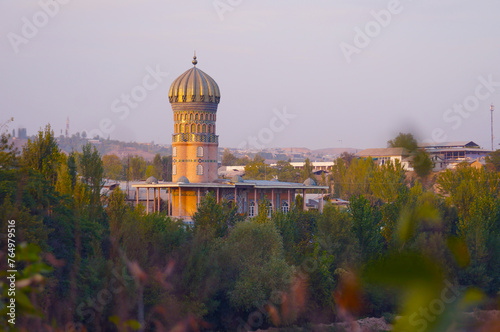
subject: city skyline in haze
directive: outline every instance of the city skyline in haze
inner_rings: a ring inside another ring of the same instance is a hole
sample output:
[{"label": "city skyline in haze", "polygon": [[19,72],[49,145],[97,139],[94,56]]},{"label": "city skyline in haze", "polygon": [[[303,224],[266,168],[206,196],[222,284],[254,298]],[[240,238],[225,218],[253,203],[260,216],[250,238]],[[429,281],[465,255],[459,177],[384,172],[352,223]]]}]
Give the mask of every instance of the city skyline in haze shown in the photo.
[{"label": "city skyline in haze", "polygon": [[[495,14],[499,12],[500,3],[491,0],[474,3],[467,1],[393,0],[317,1],[306,3],[299,1],[162,1],[112,0],[107,2],[66,0],[17,1],[7,0],[0,3],[1,35],[0,123],[14,116],[9,131],[25,126],[30,136],[49,122],[57,135],[65,131],[68,116],[72,133],[86,131],[119,140],[170,144],[173,131],[173,116],[168,97],[168,91],[173,80],[192,67],[191,62],[195,49],[199,67],[219,84],[221,95],[217,118],[217,130],[221,147],[305,147],[316,149],[331,147],[348,148],[383,147],[400,132],[411,132],[421,141],[474,141],[485,148],[490,148],[490,104],[500,104],[500,46],[500,23]],[[495,149],[500,141],[500,118],[497,117],[494,141]]]}]

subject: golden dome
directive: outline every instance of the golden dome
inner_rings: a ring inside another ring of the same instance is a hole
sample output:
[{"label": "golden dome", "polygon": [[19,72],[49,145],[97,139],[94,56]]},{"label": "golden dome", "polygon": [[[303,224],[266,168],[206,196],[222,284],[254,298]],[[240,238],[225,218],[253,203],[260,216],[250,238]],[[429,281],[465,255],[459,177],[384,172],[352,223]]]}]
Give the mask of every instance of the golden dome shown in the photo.
[{"label": "golden dome", "polygon": [[197,61],[195,55],[192,62],[194,66],[178,77],[172,84],[169,91],[169,99],[170,103],[196,102],[219,103],[220,99],[220,90],[215,80],[201,70],[196,67]]}]

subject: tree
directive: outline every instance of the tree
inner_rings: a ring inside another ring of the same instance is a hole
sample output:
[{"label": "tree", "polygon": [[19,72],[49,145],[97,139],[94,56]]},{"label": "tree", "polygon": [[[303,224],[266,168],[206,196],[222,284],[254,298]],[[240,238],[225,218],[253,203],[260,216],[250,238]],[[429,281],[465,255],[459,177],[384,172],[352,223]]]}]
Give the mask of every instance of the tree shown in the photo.
[{"label": "tree", "polygon": [[24,165],[41,173],[49,180],[52,185],[55,185],[57,178],[57,169],[61,153],[54,136],[54,133],[49,125],[46,126],[44,131],[40,130],[37,137],[32,140],[30,138],[23,148],[22,158]]},{"label": "tree", "polygon": [[500,191],[500,174],[495,172],[488,171],[484,169],[477,169],[466,164],[459,165],[453,170],[447,170],[439,174],[436,183],[439,191],[443,194],[448,196],[448,200],[458,209],[459,216],[466,219],[469,217],[471,205],[478,197],[485,196],[490,196],[497,197]]},{"label": "tree", "polygon": [[113,154],[109,155],[104,155],[102,158],[103,167],[104,171],[104,176],[109,179],[118,180],[122,178],[123,168],[122,163],[119,157]]},{"label": "tree", "polygon": [[129,165],[129,174],[130,180],[140,180],[145,178],[146,164],[146,162],[143,157],[139,156],[132,156],[134,157],[130,157]]},{"label": "tree", "polygon": [[270,223],[241,222],[236,224],[222,247],[220,260],[224,269],[223,275],[225,280],[224,285],[231,304],[237,310],[249,311],[261,307],[271,298],[272,292],[286,292],[289,288],[291,282],[293,269],[285,262],[282,241],[280,235],[274,224]]},{"label": "tree", "polygon": [[302,181],[304,181],[309,178],[314,178],[313,169],[313,167],[311,162],[308,157],[304,162],[304,166],[301,173],[302,177]]},{"label": "tree", "polygon": [[[9,122],[13,121],[13,117],[10,120],[0,125],[0,131],[2,131],[0,135],[0,169],[6,169],[11,167],[15,164],[16,160],[16,155],[17,151],[14,147],[14,143],[13,142],[9,144],[10,134],[7,133],[7,127]],[[4,128],[6,128],[4,132]]]},{"label": "tree", "polygon": [[165,181],[172,181],[172,156],[163,156],[162,159],[162,168],[161,179],[163,179]]},{"label": "tree", "polygon": [[373,173],[376,169],[376,165],[371,158],[363,159],[353,159],[348,167],[342,159],[338,157],[332,169],[332,176],[335,196],[348,200],[352,196],[364,195],[367,197],[372,197],[371,185]]},{"label": "tree", "polygon": [[252,161],[245,166],[245,177],[249,179],[262,179],[267,178],[270,173],[272,170],[271,168],[267,166],[264,162],[265,160],[260,154],[256,154],[254,157],[253,161]]},{"label": "tree", "polygon": [[221,163],[222,166],[234,166],[239,165],[238,160],[230,151],[230,150],[226,148],[223,152]]},{"label": "tree", "polygon": [[497,172],[499,172],[500,170],[500,149],[490,153],[486,158],[486,165]]},{"label": "tree", "polygon": [[79,160],[78,164],[81,177],[86,189],[87,196],[89,199],[89,215],[92,220],[97,217],[98,211],[101,208],[100,193],[103,183],[103,172],[104,174],[103,164],[100,155],[95,146],[94,147],[89,143],[83,147],[82,152],[79,156]]},{"label": "tree", "polygon": [[153,167],[151,175],[158,179],[162,179],[163,168],[163,164],[162,159],[159,153],[157,153],[154,158],[153,161],[152,167]]},{"label": "tree", "polygon": [[395,201],[402,190],[406,189],[406,177],[405,172],[400,162],[397,159],[395,163],[389,162],[373,169],[372,180],[370,181],[371,189],[374,195],[386,203],[390,203]]},{"label": "tree", "polygon": [[380,231],[380,227],[381,215],[379,210],[371,205],[369,201],[361,195],[356,197],[352,197],[349,205],[353,220],[352,227],[352,231],[359,245],[364,262],[365,262],[380,255],[383,247],[383,238]]},{"label": "tree", "polygon": [[434,166],[434,164],[429,155],[425,150],[419,149],[414,153],[413,158],[412,165],[418,177],[422,178],[422,179],[428,176],[431,172]]},{"label": "tree", "polygon": [[229,207],[218,204],[213,194],[209,193],[201,199],[200,205],[192,218],[195,224],[195,232],[205,232],[211,230],[216,237],[221,237],[226,235],[229,227],[233,225],[238,220],[240,220],[237,213],[237,206]]},{"label": "tree", "polygon": [[278,160],[275,167],[277,177],[279,181],[290,182],[297,182],[299,179],[298,173],[290,163],[289,161],[282,160]]},{"label": "tree", "polygon": [[402,133],[400,132],[393,140],[389,140],[387,143],[388,147],[391,148],[402,147],[409,151],[410,153],[416,150],[418,146],[418,144],[416,140],[412,134],[410,133]]},{"label": "tree", "polygon": [[348,168],[352,160],[356,158],[355,154],[344,151],[344,153],[343,151],[339,157],[340,158],[344,160],[344,161]]}]

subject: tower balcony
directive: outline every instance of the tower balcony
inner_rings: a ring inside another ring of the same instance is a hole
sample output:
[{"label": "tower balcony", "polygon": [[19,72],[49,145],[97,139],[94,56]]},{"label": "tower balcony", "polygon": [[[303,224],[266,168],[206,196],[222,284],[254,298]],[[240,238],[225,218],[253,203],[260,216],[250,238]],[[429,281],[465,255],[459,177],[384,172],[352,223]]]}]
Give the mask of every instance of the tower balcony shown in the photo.
[{"label": "tower balcony", "polygon": [[173,143],[184,142],[197,142],[210,143],[214,143],[218,144],[218,135],[213,134],[209,133],[179,133],[177,134],[173,134],[172,137],[172,141]]}]

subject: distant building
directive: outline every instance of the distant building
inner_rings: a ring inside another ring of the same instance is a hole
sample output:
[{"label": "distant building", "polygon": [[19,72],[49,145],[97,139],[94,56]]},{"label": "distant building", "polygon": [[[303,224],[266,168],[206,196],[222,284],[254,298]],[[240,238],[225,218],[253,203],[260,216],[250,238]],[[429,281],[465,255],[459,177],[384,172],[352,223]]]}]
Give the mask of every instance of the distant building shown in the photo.
[{"label": "distant building", "polygon": [[17,138],[23,139],[27,139],[27,132],[26,128],[18,128],[18,134]]},{"label": "distant building", "polygon": [[473,141],[458,141],[456,142],[430,143],[425,143],[419,144],[419,147],[424,149],[433,157],[438,157],[442,160],[446,168],[453,168],[461,162],[466,162],[471,163],[475,161],[484,163],[487,155],[492,152],[491,150],[483,149]]},{"label": "distant building", "polygon": [[397,160],[402,165],[405,170],[412,170],[411,166],[411,159],[409,158],[410,154],[406,149],[401,147],[395,148],[376,148],[366,149],[358,152],[354,155],[359,158],[367,158],[371,157],[378,165],[383,165],[389,162],[395,164]]},{"label": "distant building", "polygon": [[[331,172],[332,169],[335,164],[333,161],[331,162],[310,162],[312,169],[313,172],[323,171],[327,172]],[[294,169],[301,170],[304,168],[305,162],[306,161],[302,162],[290,162],[291,166],[295,167],[294,168]],[[274,164],[270,164],[271,167],[276,167],[277,165],[275,162]]]}]

